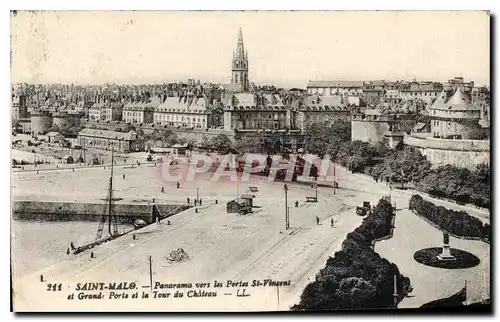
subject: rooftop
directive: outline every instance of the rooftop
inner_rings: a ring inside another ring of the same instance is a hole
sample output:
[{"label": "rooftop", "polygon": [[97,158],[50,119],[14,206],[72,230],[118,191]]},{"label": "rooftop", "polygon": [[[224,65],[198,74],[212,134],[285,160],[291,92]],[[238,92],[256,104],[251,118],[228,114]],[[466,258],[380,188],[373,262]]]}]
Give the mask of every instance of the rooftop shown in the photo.
[{"label": "rooftop", "polygon": [[121,140],[128,140],[128,141],[137,139],[136,138],[136,133],[133,131],[127,132],[129,133],[111,131],[85,128],[81,131],[80,131],[78,135],[81,136],[95,137],[102,138]]},{"label": "rooftop", "polygon": [[470,111],[481,110],[469,101],[471,100],[466,96],[468,95],[463,94],[459,86],[450,97],[446,91],[442,91],[439,96],[431,107],[431,109],[447,110],[458,111]]},{"label": "rooftop", "polygon": [[337,87],[356,88],[361,88],[365,82],[361,81],[346,81],[340,80],[338,81],[309,81],[307,87]]},{"label": "rooftop", "polygon": [[200,113],[207,112],[208,105],[207,100],[203,97],[185,96],[183,97],[169,97],[165,99],[165,101],[156,108],[156,111],[161,112],[170,112],[195,113],[193,112]]}]

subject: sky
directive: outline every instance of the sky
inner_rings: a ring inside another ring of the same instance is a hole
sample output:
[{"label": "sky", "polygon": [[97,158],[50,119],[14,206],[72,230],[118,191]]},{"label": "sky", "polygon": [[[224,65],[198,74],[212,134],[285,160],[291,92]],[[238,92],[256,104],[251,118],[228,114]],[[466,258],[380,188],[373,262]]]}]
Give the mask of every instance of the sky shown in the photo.
[{"label": "sky", "polygon": [[11,78],[12,82],[93,84],[106,83],[158,83],[192,78],[222,83],[230,83],[232,52],[236,49],[238,29],[242,27],[245,47],[248,52],[250,81],[256,84],[272,84],[282,87],[306,87],[308,80],[422,80],[445,81],[459,75],[480,85],[490,85],[490,29],[489,14],[477,11],[402,12],[362,11],[242,12],[96,11],[53,11],[35,12],[19,11],[11,16]]}]

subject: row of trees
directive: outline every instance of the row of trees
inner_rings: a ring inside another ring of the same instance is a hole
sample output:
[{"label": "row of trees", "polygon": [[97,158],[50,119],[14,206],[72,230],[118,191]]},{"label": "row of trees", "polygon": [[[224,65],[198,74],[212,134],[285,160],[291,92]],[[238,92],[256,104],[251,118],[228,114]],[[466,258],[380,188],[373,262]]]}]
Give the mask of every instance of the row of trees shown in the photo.
[{"label": "row of trees", "polygon": [[[160,128],[156,128],[150,133],[145,133],[142,129],[138,129],[137,132],[138,136],[147,141],[152,142],[154,146],[165,147],[170,147],[175,144],[188,144],[188,149],[192,149],[196,143],[196,140],[192,139],[187,139],[184,137],[180,137],[174,132],[170,129]],[[233,147],[231,141],[227,135],[223,134],[218,134],[220,135],[214,136],[210,139],[206,136],[204,136],[201,142],[201,146],[204,148],[212,148],[224,153],[231,151]]]},{"label": "row of trees", "polygon": [[326,267],[321,270],[316,277],[316,281],[308,285],[304,290],[299,303],[291,308],[296,311],[305,310],[333,310],[387,308],[394,308],[394,275],[396,279],[399,300],[411,291],[410,279],[401,275],[396,265],[379,256],[372,248],[372,244],[375,239],[388,236],[392,228],[392,219],[394,215],[392,206],[386,200],[381,200],[370,215],[366,217],[361,225],[348,235],[342,246],[342,250],[335,253],[334,257],[330,257],[326,263]]},{"label": "row of trees", "polygon": [[335,158],[344,144],[351,141],[351,125],[350,121],[344,120],[338,120],[332,123],[328,122],[322,122],[314,123],[307,127],[305,133],[305,142],[306,150],[314,154],[321,156],[328,154],[333,158]]},{"label": "row of trees", "polygon": [[489,240],[490,232],[490,224],[483,224],[480,220],[475,217],[471,216],[466,212],[449,210],[441,206],[437,206],[430,202],[425,200],[420,195],[413,195],[410,200],[409,207],[410,210],[414,210],[417,214],[429,220],[444,230],[455,235],[465,237],[477,237]]},{"label": "row of trees", "polygon": [[472,171],[465,168],[459,168],[454,166],[448,165],[429,170],[421,180],[417,182],[417,189],[438,197],[442,197],[454,200],[460,203],[471,203],[481,207],[490,208],[491,187],[490,168],[487,164],[481,164]]}]

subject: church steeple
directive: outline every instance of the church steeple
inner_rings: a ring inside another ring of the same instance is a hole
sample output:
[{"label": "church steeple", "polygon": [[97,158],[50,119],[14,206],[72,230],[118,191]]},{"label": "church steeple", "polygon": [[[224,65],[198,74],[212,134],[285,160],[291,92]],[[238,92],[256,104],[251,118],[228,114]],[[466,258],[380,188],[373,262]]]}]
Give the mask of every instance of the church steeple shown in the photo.
[{"label": "church steeple", "polygon": [[240,90],[244,92],[248,91],[249,87],[248,74],[248,57],[244,49],[243,34],[240,26],[238,34],[237,47],[235,52],[233,52],[232,73],[232,79],[231,83],[239,85]]},{"label": "church steeple", "polygon": [[235,58],[241,59],[245,59],[245,54],[244,47],[243,36],[241,26],[239,29],[237,47],[236,52],[236,56]]}]

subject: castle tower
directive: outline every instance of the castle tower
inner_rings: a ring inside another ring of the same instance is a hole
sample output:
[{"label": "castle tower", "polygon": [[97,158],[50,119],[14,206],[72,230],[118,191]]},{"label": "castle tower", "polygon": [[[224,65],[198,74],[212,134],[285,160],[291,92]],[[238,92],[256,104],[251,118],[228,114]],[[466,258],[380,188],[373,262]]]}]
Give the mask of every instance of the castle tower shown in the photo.
[{"label": "castle tower", "polygon": [[231,83],[239,86],[240,91],[245,92],[249,90],[248,69],[248,59],[247,54],[244,49],[243,37],[242,33],[242,29],[240,27],[238,37],[236,52],[233,52],[232,72],[232,76]]}]

